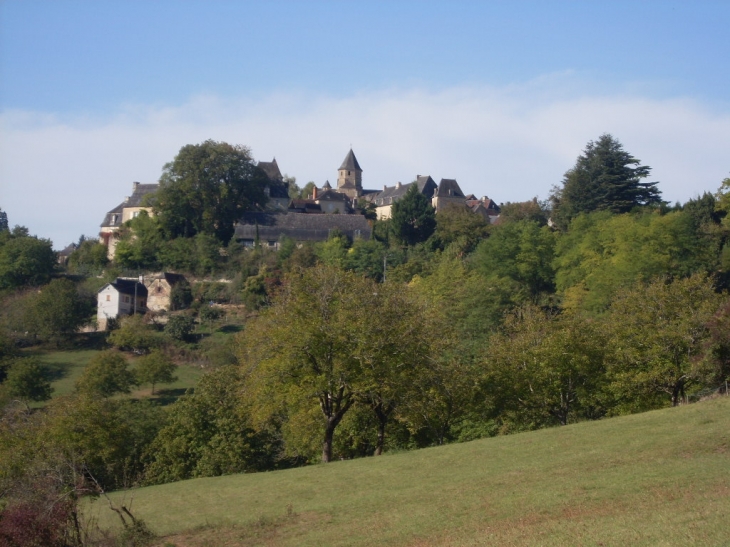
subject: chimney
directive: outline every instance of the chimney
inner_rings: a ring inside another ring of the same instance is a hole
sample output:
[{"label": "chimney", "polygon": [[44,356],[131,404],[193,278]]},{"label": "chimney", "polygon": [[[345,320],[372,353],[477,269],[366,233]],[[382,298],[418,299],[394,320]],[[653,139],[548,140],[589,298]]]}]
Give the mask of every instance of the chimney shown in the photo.
[{"label": "chimney", "polygon": [[133,182],[133,194],[136,193],[137,190],[140,183],[138,182]]},{"label": "chimney", "polygon": [[396,189],[400,189],[402,186],[402,184],[399,180],[396,184]]},{"label": "chimney", "polygon": [[312,199],[315,200],[317,199],[317,187],[315,186],[313,186],[312,191]]}]

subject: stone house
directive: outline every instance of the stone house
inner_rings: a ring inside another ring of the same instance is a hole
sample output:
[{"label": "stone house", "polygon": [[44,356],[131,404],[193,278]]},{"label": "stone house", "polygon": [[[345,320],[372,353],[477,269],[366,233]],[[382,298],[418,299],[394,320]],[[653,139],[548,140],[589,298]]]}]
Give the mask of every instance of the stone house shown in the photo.
[{"label": "stone house", "polygon": [[145,277],[144,282],[147,289],[147,309],[154,312],[167,311],[172,311],[171,298],[174,287],[179,283],[186,282],[185,276],[178,274],[165,272]]},{"label": "stone house", "polygon": [[419,192],[431,200],[437,188],[435,181],[429,176],[425,176],[417,175],[415,182],[404,184],[399,182],[393,187],[384,186],[383,191],[378,193],[374,196],[373,201],[376,207],[377,220],[383,220],[391,218],[391,213],[392,205],[404,196],[413,184],[417,185]]},{"label": "stone house", "polygon": [[432,197],[432,205],[437,213],[446,207],[453,206],[466,207],[466,197],[455,179],[441,179],[439,184]]},{"label": "stone house", "polygon": [[106,284],[97,293],[97,322],[99,330],[106,330],[109,319],[114,319],[124,315],[131,315],[135,313],[146,313],[148,291],[144,284],[134,279],[117,278],[114,282]]},{"label": "stone house", "polygon": [[122,203],[107,213],[101,225],[100,232],[100,241],[107,246],[107,257],[112,261],[114,257],[117,241],[117,234],[121,226],[127,221],[138,216],[143,209],[152,215],[152,208],[144,204],[144,198],[149,194],[156,192],[159,187],[158,183],[150,184],[142,184],[138,182],[134,182],[132,195],[125,198]]},{"label": "stone house", "polygon": [[263,190],[268,198],[267,208],[273,210],[286,210],[289,205],[290,199],[288,191],[288,183],[284,181],[283,176],[280,170],[275,158],[270,162],[258,162],[257,165],[266,175],[268,179],[268,183]]}]

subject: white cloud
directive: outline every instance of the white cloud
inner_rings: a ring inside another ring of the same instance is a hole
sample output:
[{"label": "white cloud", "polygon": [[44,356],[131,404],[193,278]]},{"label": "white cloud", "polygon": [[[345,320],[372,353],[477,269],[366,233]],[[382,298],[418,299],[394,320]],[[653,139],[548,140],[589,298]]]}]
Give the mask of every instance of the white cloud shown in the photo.
[{"label": "white cloud", "polygon": [[545,198],[589,141],[608,131],[630,152],[654,169],[651,180],[658,180],[665,199],[685,201],[704,191],[715,191],[730,169],[730,113],[715,111],[691,99],[651,99],[638,96],[555,93],[555,77],[506,88],[461,87],[437,91],[394,89],[342,98],[281,93],[259,98],[223,99],[209,96],[197,97],[180,106],[125,106],[106,120],[90,117],[63,118],[45,113],[6,111],[0,117],[2,140],[0,147],[0,207],[9,214],[10,224],[26,224],[34,234],[51,238],[59,249],[82,234],[94,235],[105,213],[129,194],[132,181],[154,182],[181,146],[210,138],[250,146],[256,159],[269,161],[275,155],[282,170],[298,179],[299,183],[334,181],[337,169],[351,143],[364,171],[364,186],[374,188],[412,180],[418,174],[457,179],[465,192],[486,195],[500,201],[526,200],[536,195]]}]

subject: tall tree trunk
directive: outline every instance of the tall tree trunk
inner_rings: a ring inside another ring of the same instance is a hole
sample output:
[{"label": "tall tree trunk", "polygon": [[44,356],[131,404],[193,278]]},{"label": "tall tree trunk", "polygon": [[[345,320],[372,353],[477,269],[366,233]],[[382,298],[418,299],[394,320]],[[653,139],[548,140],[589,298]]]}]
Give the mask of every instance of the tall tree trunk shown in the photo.
[{"label": "tall tree trunk", "polygon": [[390,415],[394,409],[395,406],[392,402],[385,406],[382,401],[371,405],[378,421],[377,434],[377,440],[374,455],[377,456],[382,455],[384,447],[385,435],[386,426]]}]

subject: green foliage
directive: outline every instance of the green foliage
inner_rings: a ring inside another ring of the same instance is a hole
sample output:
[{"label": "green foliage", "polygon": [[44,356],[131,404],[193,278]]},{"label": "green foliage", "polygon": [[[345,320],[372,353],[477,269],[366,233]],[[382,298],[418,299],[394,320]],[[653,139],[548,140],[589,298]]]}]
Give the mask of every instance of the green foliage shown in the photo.
[{"label": "green foliage", "polygon": [[28,235],[28,230],[17,226],[12,231],[4,230],[0,231],[0,290],[26,286],[35,286],[47,283],[56,266],[56,256],[52,249],[52,243],[48,240]]},{"label": "green foliage", "polygon": [[20,399],[26,402],[37,401],[44,401],[50,399],[52,391],[49,379],[49,370],[36,359],[30,358],[23,359],[19,358],[13,361],[7,373],[7,377],[3,384],[3,388],[10,397]]},{"label": "green foliage", "polygon": [[88,295],[86,299],[82,299],[77,290],[76,286],[69,279],[55,279],[26,301],[26,328],[44,340],[62,340],[69,337],[88,321],[95,308],[95,301]]},{"label": "green foliage", "polygon": [[164,328],[164,331],[166,335],[176,340],[183,341],[189,340],[195,329],[195,321],[193,317],[186,315],[174,315],[169,317],[168,321]]},{"label": "green foliage", "polygon": [[620,404],[620,409],[631,411],[643,410],[681,403],[691,390],[700,387],[716,387],[703,385],[703,379],[717,377],[712,370],[714,364],[702,359],[710,335],[709,324],[719,307],[727,304],[727,297],[718,295],[714,290],[712,282],[701,274],[671,281],[659,278],[650,283],[619,291],[612,302],[607,329],[611,336],[611,345],[614,351],[609,368],[611,387]]},{"label": "green foliage", "polygon": [[82,393],[102,397],[109,397],[118,393],[129,393],[132,386],[137,385],[137,381],[133,373],[129,370],[127,361],[123,355],[113,350],[109,350],[100,353],[90,359],[89,363],[77,383],[77,390]]},{"label": "green foliage", "polygon": [[546,226],[541,226],[535,221],[522,220],[505,223],[494,227],[489,238],[481,242],[472,256],[471,265],[486,278],[494,278],[512,281],[519,292],[513,298],[517,301],[531,300],[536,302],[540,295],[553,291],[555,274],[553,266],[556,238],[556,234]]},{"label": "green foliage", "polygon": [[582,420],[600,418],[607,412],[604,391],[606,382],[605,363],[606,341],[600,328],[583,318],[572,315],[554,315],[532,305],[526,305],[508,315],[502,329],[490,338],[485,357],[487,373],[483,381],[485,395],[499,412],[498,418],[505,427],[520,429],[560,425]]},{"label": "green foliage", "polygon": [[68,259],[67,266],[70,272],[88,276],[101,274],[108,262],[107,253],[107,247],[100,243],[98,239],[85,239],[71,254]]},{"label": "green foliage", "polygon": [[138,360],[134,372],[137,385],[151,384],[151,393],[154,395],[155,384],[168,384],[178,380],[174,375],[177,365],[168,357],[162,352],[158,350],[154,350]]},{"label": "green foliage", "polygon": [[316,253],[320,262],[326,265],[341,268],[344,266],[345,259],[351,244],[349,238],[337,229],[331,231],[327,241],[316,244]]},{"label": "green foliage", "polygon": [[427,240],[434,232],[436,228],[436,217],[435,212],[428,198],[419,192],[418,184],[412,184],[404,196],[392,205],[390,224],[392,232],[397,240],[403,244],[411,246]]},{"label": "green foliage", "polygon": [[370,278],[376,281],[382,280],[383,268],[383,261],[386,250],[383,244],[375,240],[356,239],[353,244],[347,251],[342,262],[345,269],[353,271],[359,274]]},{"label": "green foliage", "polygon": [[500,215],[497,223],[505,223],[524,220],[537,222],[540,226],[547,225],[550,214],[547,202],[539,201],[536,197],[531,200],[523,202],[508,202],[500,206]]},{"label": "green foliage", "polygon": [[470,254],[482,240],[486,238],[489,232],[489,222],[479,215],[464,207],[448,207],[436,214],[436,226],[434,237],[441,249],[445,248],[450,245],[457,245],[460,254]]},{"label": "green foliage", "polygon": [[200,381],[194,392],[190,392],[169,408],[169,420],[150,448],[151,461],[146,470],[146,482],[154,484],[198,477],[266,470],[275,467],[280,447],[275,437],[263,430],[257,432],[252,427],[244,395],[242,379],[238,367],[228,366],[207,374]]},{"label": "green foliage", "polygon": [[221,243],[227,244],[233,235],[233,226],[243,212],[266,203],[264,190],[267,180],[265,173],[255,166],[248,148],[209,140],[201,144],[184,146],[172,162],[165,165],[156,197],[155,210],[161,225],[169,237],[190,237],[203,233],[213,236]]},{"label": "green foliage", "polygon": [[[316,438],[322,439],[322,461],[331,461],[335,430],[349,410],[360,400],[374,408],[383,406],[386,422],[395,405],[396,392],[404,393],[412,383],[405,380],[417,366],[422,365],[433,330],[429,329],[428,315],[396,287],[380,286],[365,278],[331,267],[319,266],[289,276],[284,290],[279,293],[270,307],[258,317],[249,321],[239,340],[239,358],[248,376],[251,396],[255,397],[257,412],[267,421],[273,416],[286,416],[282,426],[288,453],[314,458]],[[388,317],[383,321],[373,321],[372,317]]]},{"label": "green foliage", "polygon": [[147,211],[142,210],[137,217],[126,222],[119,232],[119,240],[115,249],[114,261],[119,265],[125,268],[140,270],[153,270],[158,268],[160,264],[158,256],[160,249],[166,244],[157,218],[150,216]]},{"label": "green foliage", "polygon": [[170,295],[170,305],[171,311],[183,310],[188,308],[191,304],[193,300],[192,289],[190,283],[186,280],[181,280],[173,285]]},{"label": "green foliage", "polygon": [[662,203],[660,191],[656,188],[657,182],[645,183],[639,181],[649,176],[651,167],[640,165],[640,161],[624,150],[620,142],[608,134],[604,134],[596,141],[590,141],[582,154],[578,158],[574,167],[565,174],[562,188],[554,188],[551,196],[553,221],[565,229],[571,219],[582,213],[606,210],[616,213],[625,213],[638,206],[658,205]]},{"label": "green foliage", "polygon": [[137,353],[145,353],[154,348],[160,347],[163,341],[160,335],[152,325],[147,324],[142,316],[138,315],[132,315],[121,318],[121,327],[111,332],[108,338],[108,342],[115,347],[122,350],[128,350]]},{"label": "green foliage", "polygon": [[608,212],[578,216],[571,224],[568,233],[561,236],[557,243],[555,264],[557,289],[564,297],[564,306],[598,312],[606,309],[614,293],[623,287],[627,287],[638,281],[646,282],[658,275],[688,276],[693,273],[712,270],[717,258],[717,242],[698,234],[693,218],[685,212],[675,212],[664,215],[654,212],[639,214],[612,215]]}]

